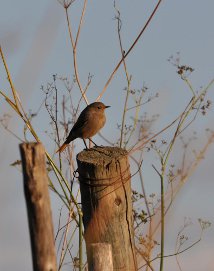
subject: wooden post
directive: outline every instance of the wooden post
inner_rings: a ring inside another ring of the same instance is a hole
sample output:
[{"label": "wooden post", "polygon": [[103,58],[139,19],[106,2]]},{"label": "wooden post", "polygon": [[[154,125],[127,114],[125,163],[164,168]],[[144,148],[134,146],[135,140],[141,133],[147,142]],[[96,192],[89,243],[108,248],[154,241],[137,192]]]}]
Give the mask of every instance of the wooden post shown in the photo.
[{"label": "wooden post", "polygon": [[20,145],[20,150],[21,154],[23,171],[24,181],[24,190],[27,207],[29,227],[30,231],[33,266],[33,271],[56,271],[57,269],[55,250],[53,231],[52,219],[48,189],[48,179],[46,171],[45,156],[45,152],[43,147],[41,143],[24,143]]},{"label": "wooden post", "polygon": [[89,268],[89,270],[98,271],[113,271],[113,267],[112,250],[111,245],[106,243],[98,243],[94,244],[91,244],[89,249],[90,249],[92,257],[91,265]]},{"label": "wooden post", "polygon": [[[118,270],[123,271],[137,271],[134,241],[133,224],[131,195],[130,172],[130,166],[128,160],[127,152],[123,149],[115,147],[96,147],[91,149],[82,151],[77,155],[77,159],[79,176],[81,194],[83,213],[83,220],[85,231],[84,235],[85,237],[89,269],[92,262],[92,254],[90,245],[94,243],[108,243],[112,245],[113,263],[114,271]],[[88,270],[92,271],[93,269]]]}]

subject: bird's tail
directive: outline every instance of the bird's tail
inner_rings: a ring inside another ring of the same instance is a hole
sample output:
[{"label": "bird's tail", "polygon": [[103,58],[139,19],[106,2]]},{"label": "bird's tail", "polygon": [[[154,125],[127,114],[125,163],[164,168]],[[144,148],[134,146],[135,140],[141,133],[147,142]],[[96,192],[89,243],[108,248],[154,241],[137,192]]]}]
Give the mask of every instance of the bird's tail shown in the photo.
[{"label": "bird's tail", "polygon": [[56,152],[57,154],[59,152],[60,153],[70,144],[64,143],[63,144]]}]

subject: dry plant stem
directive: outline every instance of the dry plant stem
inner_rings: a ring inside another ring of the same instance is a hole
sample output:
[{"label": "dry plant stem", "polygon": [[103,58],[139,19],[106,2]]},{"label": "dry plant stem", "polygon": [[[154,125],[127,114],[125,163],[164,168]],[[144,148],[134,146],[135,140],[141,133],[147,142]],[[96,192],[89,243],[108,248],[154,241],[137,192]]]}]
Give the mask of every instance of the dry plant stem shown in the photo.
[{"label": "dry plant stem", "polygon": [[73,210],[71,208],[69,211],[69,214],[66,225],[66,229],[65,230],[63,243],[60,257],[60,261],[58,271],[60,271],[62,267],[65,257],[67,249],[67,237],[70,226],[70,222],[73,214]]},{"label": "dry plant stem", "polygon": [[[127,89],[124,107],[122,119],[121,132],[120,142],[120,146],[121,148],[123,144],[124,128],[125,124],[125,120],[127,109],[128,100],[130,92],[130,85],[131,79],[130,77],[127,81]],[[125,145],[126,145],[125,141],[124,144]]]},{"label": "dry plant stem", "polygon": [[182,126],[184,122],[190,113],[193,107],[194,99],[191,99],[190,103],[188,105],[181,115],[175,132],[173,138],[170,143],[169,146],[169,147],[164,154],[162,158],[162,168],[164,165],[164,171],[166,166],[166,165],[168,161],[169,157],[175,142],[179,133],[180,129]]},{"label": "dry plant stem", "polygon": [[46,152],[46,156],[49,161],[49,162],[53,169],[56,177],[57,177],[59,183],[64,194],[68,204],[70,201],[69,196],[68,196],[66,191],[63,185],[63,183],[64,183],[72,199],[73,198],[74,198],[71,193],[70,188],[67,181],[64,177],[61,172],[55,164],[50,156],[46,151],[45,154]]},{"label": "dry plant stem", "polygon": [[[62,173],[55,164],[48,153],[46,151],[46,155],[52,167],[53,168],[57,178],[58,178],[59,183],[62,184],[61,180],[59,179],[61,178],[66,187],[70,193],[70,196],[72,201],[75,205],[77,209],[78,213],[78,214],[82,216],[82,212],[80,207],[79,206],[77,201],[71,192],[69,185],[67,181],[64,177]],[[64,188],[62,185],[62,187],[64,193]],[[70,204],[70,201],[68,198],[69,202]]]},{"label": "dry plant stem", "polygon": [[[72,199],[72,200],[78,208],[77,207],[79,215],[81,217],[82,217],[82,213],[80,207],[79,209],[78,204],[72,194],[70,190],[70,188],[67,181],[63,176],[61,172],[57,167],[50,156],[47,152],[45,152],[46,156],[50,163],[58,180],[61,187],[66,198],[67,202],[65,202],[63,198],[55,188],[53,184],[50,179],[50,185],[54,192],[58,193],[57,194],[65,204],[67,206],[68,206],[67,203],[71,201],[70,200],[65,189],[64,188],[63,183],[65,184],[69,192]],[[6,102],[7,101],[11,106],[12,104],[12,107],[23,120],[30,131],[32,135],[33,135],[37,142],[41,142],[40,141],[29,120],[22,106],[20,101],[19,99],[19,104],[17,102],[17,105],[12,102],[7,96]],[[24,116],[21,112],[18,107],[18,105],[20,105],[21,105],[22,111],[24,111]],[[16,97],[18,97],[16,90],[15,93]],[[7,69],[7,73],[9,74],[9,72]],[[59,178],[59,174],[60,176],[62,178]],[[3,95],[4,97],[6,96],[4,95]]]},{"label": "dry plant stem", "polygon": [[[40,142],[39,138],[36,133],[27,117],[26,113],[23,115],[19,109],[17,104],[17,106],[7,97],[6,101],[10,104],[8,105],[14,105],[10,107],[12,107],[22,119],[31,133],[34,137],[37,142]],[[50,163],[59,182],[65,196],[68,202],[70,201],[68,196],[60,179],[57,174],[61,175],[61,177],[69,192],[70,192],[70,189],[68,185],[67,180],[63,177],[61,172],[57,167],[53,161],[48,153],[46,151],[46,156]],[[52,182],[51,183],[51,187],[55,189],[52,190],[56,191]],[[61,200],[62,198],[59,193],[56,193],[60,196]],[[72,198],[73,197],[74,198],[72,194],[70,194]],[[22,106],[22,110],[24,110],[23,108]],[[4,95],[3,95],[4,97],[6,96]],[[20,100],[19,103],[20,105]],[[16,96],[17,98],[17,95]]]},{"label": "dry plant stem", "polygon": [[[130,94],[131,76],[129,76],[126,63],[124,57],[123,58],[124,53],[121,36],[120,34],[121,26],[120,14],[119,10],[115,7],[116,10],[118,14],[118,17],[116,18],[118,22],[118,34],[120,46],[120,48],[123,59],[124,70],[126,75],[127,85],[127,89],[124,107],[122,119],[121,132],[120,142],[120,146],[121,148],[123,144],[123,140],[124,130],[125,120],[126,114],[128,110],[127,106],[128,104],[128,99]],[[125,138],[124,147],[126,148],[128,144],[128,143],[132,136],[136,128],[138,117],[139,112],[140,110],[140,106],[142,98],[142,94],[141,96],[138,103],[139,105],[136,106],[136,110],[134,120],[134,124],[132,129],[127,140]]]},{"label": "dry plant stem", "polygon": [[127,111],[131,110],[137,107],[140,107],[146,104],[150,101],[149,98],[144,102],[143,103],[139,102],[138,104],[127,109]]},{"label": "dry plant stem", "polygon": [[[68,160],[70,175],[71,180],[73,175],[73,173],[75,169],[74,162],[72,158],[73,156],[74,146],[73,141],[70,147],[70,144],[68,148],[67,147],[68,156]],[[62,107],[63,123],[64,128],[66,137],[67,139],[68,133],[68,126],[66,124],[66,111],[65,100],[65,96],[63,96]],[[70,185],[71,189],[71,193],[72,192],[72,188],[73,184],[72,181]],[[71,106],[72,108],[72,103]]]},{"label": "dry plant stem", "polygon": [[[151,216],[151,214],[149,206],[147,197],[144,185],[143,178],[141,170],[139,170],[138,173],[139,173],[139,177],[141,182],[141,190],[142,188],[145,203],[147,212],[150,218]],[[130,155],[128,156],[134,161],[137,166],[138,166],[143,162],[141,162],[143,160],[141,159],[140,159],[141,161],[140,161],[138,162],[134,156]]]},{"label": "dry plant stem", "polygon": [[[78,227],[75,227],[75,228],[72,233],[71,237],[70,237],[68,242],[66,239],[66,245],[62,261],[62,265],[60,267],[59,265],[58,271],[60,271],[63,265],[65,258],[65,257],[68,251],[70,254],[70,250],[69,247],[74,236],[74,234],[75,234]],[[72,256],[71,257],[72,259]]]},{"label": "dry plant stem", "polygon": [[[180,128],[184,122],[187,116],[188,116],[187,112],[191,112],[189,111],[190,110],[192,109],[192,103],[189,103],[188,106],[190,105],[191,105],[190,109],[189,110],[187,109],[188,107],[187,107],[181,115],[176,131],[172,140],[167,151],[161,159],[161,164],[162,168],[161,169],[161,174],[153,165],[153,167],[159,175],[161,184],[161,235],[160,262],[160,266],[159,270],[162,271],[163,271],[164,261],[164,250],[165,230],[165,203],[164,192],[165,194],[164,187],[164,182],[166,166],[169,158],[169,156],[173,148],[175,142],[177,138],[178,133]],[[194,102],[194,98],[190,101]]]},{"label": "dry plant stem", "polygon": [[[147,212],[149,217],[149,231],[148,236],[150,241],[149,246],[150,247],[151,247],[152,233],[152,218],[151,220],[152,215],[150,210],[148,201],[143,180],[142,172],[143,171],[139,170],[139,176],[141,183],[141,187],[143,192],[144,200],[146,207]],[[143,156],[143,152],[142,151],[139,163],[134,157],[130,155],[131,159],[137,164],[135,165],[139,165],[143,162],[140,161],[143,161],[142,154]],[[144,256],[144,261],[145,259],[149,263],[152,250],[151,248],[148,252],[148,255],[147,260]],[[152,271],[152,266],[151,266],[148,264],[148,269],[149,267]],[[139,227],[140,224],[139,224],[135,229],[138,227]]]},{"label": "dry plant stem", "polygon": [[[27,116],[25,112],[23,113],[21,112],[19,107],[20,103],[19,99],[18,101],[17,91],[16,94],[16,98],[18,102],[17,106],[6,94],[4,94],[1,90],[0,93],[6,100],[6,101],[14,110],[21,118],[24,122],[26,126],[31,132],[34,137],[37,141],[38,143],[39,141],[39,139],[37,135],[33,129],[30,121]],[[23,111],[23,107],[21,106],[22,111]]]},{"label": "dry plant stem", "polygon": [[[160,271],[163,271],[164,259],[164,251],[165,231],[165,208],[164,189],[164,182],[166,166],[171,152],[172,152],[173,147],[177,138],[178,133],[182,125],[189,114],[189,113],[192,108],[192,104],[190,104],[191,106],[187,112],[187,114],[185,110],[182,114],[175,133],[173,138],[170,144],[169,148],[167,152],[161,160],[161,165],[162,167],[160,176],[161,186],[161,250],[160,255],[161,253],[160,260]],[[192,102],[194,102],[194,99],[192,99]]]},{"label": "dry plant stem", "polygon": [[65,205],[67,208],[68,209],[69,209],[69,205],[66,200],[68,199],[64,200],[66,199],[57,191],[52,182],[49,177],[49,186],[52,191],[56,193]]},{"label": "dry plant stem", "polygon": [[72,35],[71,25],[70,22],[68,14],[68,9],[69,8],[65,7],[66,17],[69,34],[72,47],[73,55],[73,60],[75,75],[79,89],[80,89],[81,94],[85,101],[88,106],[89,103],[81,85],[81,83],[79,77],[78,69],[77,65],[76,52],[76,48],[78,41],[81,28],[86,8],[87,0],[85,0],[84,3],[83,10],[82,8],[82,13],[78,29],[77,35],[75,41]]},{"label": "dry plant stem", "polygon": [[[163,258],[166,258],[176,256],[183,253],[184,252],[190,249],[200,242],[201,241],[201,237],[191,245],[184,249],[176,253],[170,254],[168,255],[164,255]],[[161,258],[161,256],[158,256],[154,258],[150,261],[150,263],[156,260]],[[147,263],[137,269],[139,270],[146,266],[147,264]]]},{"label": "dry plant stem", "polygon": [[[175,253],[178,253],[179,252],[181,247],[181,243],[179,242],[180,238],[181,235],[184,230],[188,225],[185,225],[185,222],[183,226],[181,229],[178,233],[177,235],[175,249]],[[176,261],[180,271],[182,270],[178,259],[178,255],[175,256],[176,260]]]},{"label": "dry plant stem", "polygon": [[[148,216],[149,216],[149,230],[148,235],[150,243],[149,241],[148,261],[149,260],[150,260],[151,255],[152,251],[151,246],[152,248],[151,244],[152,240],[152,215],[149,207],[149,203],[148,202],[146,193],[145,188],[143,184],[143,178],[142,171],[139,171],[139,175],[141,180],[141,183],[144,195],[144,199],[146,204]],[[143,157],[143,152],[141,152],[141,156],[140,161],[143,161],[142,155]],[[146,271],[149,269],[147,267]]]},{"label": "dry plant stem", "polygon": [[[182,173],[181,179],[179,182],[179,183],[174,190],[173,198],[172,201],[173,201],[178,193],[182,187],[190,177],[196,169],[200,162],[203,158],[208,150],[210,146],[214,141],[214,132],[210,137],[202,150],[199,154],[195,159],[195,161],[191,166],[191,167],[187,169],[187,173],[183,174]],[[153,227],[153,231],[152,233],[154,237],[154,235],[159,227],[160,221]],[[170,206],[169,205],[166,209],[165,207],[165,215],[166,215],[168,211]],[[152,260],[160,259],[161,256],[159,256]],[[159,173],[156,168],[152,167],[157,171],[158,175]],[[180,252],[179,253],[179,254],[187,250],[186,248],[184,251]],[[174,255],[174,254],[170,255],[169,256],[175,256]],[[165,201],[166,199],[166,194],[165,196]],[[190,246],[191,248],[194,244]],[[168,256],[164,256],[164,257],[168,257]],[[196,243],[199,242],[198,240]]]},{"label": "dry plant stem", "polygon": [[[140,254],[141,254],[143,258],[146,263],[144,266],[146,266],[146,269],[148,266],[148,269],[152,270],[150,271],[155,271],[153,267],[152,267],[150,263],[152,262],[150,261],[148,261],[146,256],[142,255],[141,251],[136,247],[135,246],[136,251]],[[143,267],[141,267],[136,269],[139,270],[141,268]]]},{"label": "dry plant stem", "polygon": [[58,237],[60,232],[66,228],[68,224],[70,224],[73,220],[71,215],[71,218],[66,224],[61,227],[61,220],[62,212],[62,208],[61,206],[60,211],[58,222],[57,232],[55,236],[55,243]]},{"label": "dry plant stem", "polygon": [[[60,145],[60,139],[58,125],[58,93],[56,85],[56,81],[55,81],[56,79],[54,75],[54,86],[56,98],[55,105],[55,119],[54,123],[55,125],[57,138],[58,144],[59,147]],[[62,171],[62,164],[61,155],[59,151],[59,159],[60,171]]]},{"label": "dry plant stem", "polygon": [[141,144],[138,147],[137,145],[139,142],[138,142],[129,149],[129,154],[131,154],[142,149],[143,147],[153,139],[155,138],[162,133],[168,129],[174,124],[175,124],[180,117],[182,115],[180,115],[168,125],[162,129],[162,130],[155,134],[151,137],[145,141],[143,142],[141,142],[143,139],[138,140],[140,141]]},{"label": "dry plant stem", "polygon": [[[196,104],[206,92],[207,88],[206,89],[202,91],[200,95],[198,95],[197,99],[195,96],[192,98],[189,104],[182,114],[181,115],[176,131],[172,140],[170,144],[168,149],[164,155],[165,156],[164,161],[165,159],[164,164],[166,165],[170,154],[172,150],[174,144],[177,137],[181,132],[181,128],[183,125],[185,121],[192,111]],[[191,86],[189,82],[188,85],[190,85]]]},{"label": "dry plant stem", "polygon": [[18,108],[18,103],[17,98],[16,91],[13,84],[9,71],[7,64],[5,60],[3,52],[1,46],[0,47],[0,54],[3,61],[4,66],[7,74],[8,80],[10,84],[13,96],[15,103],[15,104]]},{"label": "dry plant stem", "polygon": [[1,121],[0,119],[0,122],[3,127],[6,131],[12,135],[18,140],[23,143],[24,143],[24,140],[22,139],[18,136],[10,129],[6,126],[8,125],[4,125]]},{"label": "dry plant stem", "polygon": [[[196,99],[195,96],[191,99],[194,99],[194,103],[192,107],[193,108],[200,99],[205,95],[207,91],[211,86],[214,82],[214,80],[213,78],[210,82]],[[194,117],[193,118],[184,128],[179,131],[178,135],[182,133],[188,126],[192,124],[192,123],[196,118],[200,108],[202,101],[201,101],[198,106],[197,110]],[[188,80],[188,86],[189,84],[191,88],[192,87],[189,81]]]},{"label": "dry plant stem", "polygon": [[[83,94],[85,95],[87,90],[88,90],[88,88],[91,82],[91,78],[89,77],[88,76],[88,81],[84,90]],[[83,96],[82,94],[81,98],[80,98],[76,109],[75,118],[76,120],[77,113],[78,113],[81,101],[82,101]]]},{"label": "dry plant stem", "polygon": [[192,86],[187,78],[181,77],[186,83],[191,91],[194,98],[195,95],[195,92]]},{"label": "dry plant stem", "polygon": [[[175,133],[174,137],[171,142],[168,150],[167,151],[166,157],[165,159],[165,163],[167,163],[168,158],[171,151],[172,147],[174,144],[176,138],[185,128],[182,131],[181,128],[184,123],[186,119],[189,115],[198,101],[199,100],[201,99],[202,95],[206,94],[204,92],[204,90],[196,99],[195,96],[192,98],[189,105],[186,109],[181,116],[177,129]],[[188,125],[185,127],[188,127],[189,123]],[[195,118],[194,116],[193,121]],[[192,122],[191,120],[190,124]],[[197,112],[196,113],[197,115]]]},{"label": "dry plant stem", "polygon": [[[199,164],[204,157],[206,152],[207,152],[210,146],[214,141],[214,133],[213,133],[208,140],[204,147],[200,152],[196,158],[195,157],[195,162],[187,169],[187,173],[186,174],[182,174],[181,179],[181,180],[177,186],[174,190],[173,201],[175,198],[175,197],[180,190],[182,186],[183,186],[193,173],[196,169]],[[167,207],[166,212],[168,209]]]},{"label": "dry plant stem", "polygon": [[182,271],[181,266],[178,259],[178,255],[176,255],[175,258],[176,258],[176,262],[180,271]]},{"label": "dry plant stem", "polygon": [[[22,119],[27,127],[31,132],[35,139],[39,142],[39,139],[37,135],[33,129],[29,119],[28,119],[27,115],[24,110],[21,103],[16,90],[14,87],[10,73],[1,47],[0,48],[0,54],[3,61],[4,67],[7,74],[8,79],[12,92],[14,100],[14,102],[6,95],[1,91],[0,92],[4,98],[5,98],[8,103],[17,113]],[[20,106],[23,112],[23,114],[21,111],[19,107]]]},{"label": "dry plant stem", "polygon": [[109,84],[113,78],[120,66],[123,62],[123,60],[127,57],[134,47],[146,29],[156,12],[159,6],[162,1],[163,0],[159,0],[153,11],[150,16],[146,23],[133,43],[126,53],[122,56],[121,60],[120,60],[110,76],[105,85],[103,89],[97,98],[96,101],[99,101],[105,92]]},{"label": "dry plant stem", "polygon": [[130,92],[130,88],[131,78],[128,73],[128,72],[125,59],[124,56],[124,51],[122,43],[121,34],[121,25],[120,12],[116,6],[116,4],[114,1],[114,7],[118,15],[116,16],[117,22],[117,31],[119,40],[119,44],[122,58],[123,65],[124,67],[124,71],[126,76],[127,84],[127,89],[123,113],[122,119],[121,132],[120,142],[120,146],[121,148],[123,144],[123,140],[124,130],[125,120],[127,109],[128,100]]},{"label": "dry plant stem", "polygon": [[[56,133],[55,142],[57,145],[59,149],[60,145],[60,141],[58,125],[58,93],[56,85],[56,75],[54,75],[53,78],[54,83],[55,97],[55,117],[53,111],[50,109],[49,108],[47,101],[50,94],[48,95],[48,92],[46,92],[46,96],[44,100],[45,106],[50,118],[52,121],[55,127]],[[61,155],[59,152],[59,157],[60,171],[62,170],[62,166]],[[20,103],[21,105],[21,102]]]},{"label": "dry plant stem", "polygon": [[[137,124],[139,117],[140,107],[138,106],[136,106],[135,114],[134,118],[134,122],[133,127],[130,133],[127,141],[125,145],[125,149],[126,148],[133,134],[136,129]],[[138,104],[140,104],[143,96],[141,95],[140,99],[139,100]],[[127,108],[126,113],[128,110]]]},{"label": "dry plant stem", "polygon": [[63,207],[60,208],[60,209],[58,221],[57,233],[56,233],[54,241],[56,242],[58,235],[61,229],[60,228],[61,219],[62,213],[62,209]]},{"label": "dry plant stem", "polygon": [[[77,228],[77,227],[75,228],[69,241],[67,243],[67,237],[69,229],[70,223],[72,220],[73,211],[73,207],[70,207],[68,221],[65,226],[66,227],[63,244],[61,252],[60,261],[59,270],[61,270],[67,251],[69,251],[69,246],[72,239]],[[83,229],[82,225],[83,223],[82,218],[82,214],[79,214],[79,220],[78,224],[79,230],[79,270],[81,271],[83,266],[83,255],[82,250],[83,250],[82,246],[83,238]]]},{"label": "dry plant stem", "polygon": [[87,2],[87,0],[84,0],[84,3],[81,16],[79,24],[77,33],[75,43],[75,49],[77,46],[78,41],[81,28],[83,21],[84,16],[85,14]]},{"label": "dry plant stem", "polygon": [[184,113],[191,103],[192,103],[193,97],[188,104],[183,112],[174,120],[168,125],[160,131],[145,141],[143,142],[141,142],[143,139],[138,140],[140,141],[141,144],[138,147],[137,145],[139,142],[137,142],[134,146],[133,145],[129,151],[129,154],[131,154],[136,151],[140,150],[149,142],[153,139],[155,138],[169,128],[175,124],[184,114]]},{"label": "dry plant stem", "polygon": [[[14,96],[14,101],[16,96],[16,102],[18,103],[15,103],[8,97],[2,92],[0,90],[0,94],[5,98],[8,103],[15,111],[24,122],[31,133],[37,142],[41,142],[38,136],[33,128],[29,119],[26,114],[24,109],[18,96],[18,94],[13,85],[9,71],[7,67],[3,52],[0,49],[1,55],[2,58],[3,56],[4,61],[3,61],[5,69],[7,74],[10,79],[9,83]],[[49,152],[45,152],[47,158],[51,166],[52,167],[61,187],[68,204],[70,204],[70,200],[64,187],[63,182],[69,193],[71,199],[75,205],[77,209],[79,215],[82,215],[81,209],[78,204],[74,197],[68,184],[68,182],[64,177],[62,173],[58,168],[48,153]],[[55,189],[52,190],[56,191],[56,190],[52,182],[51,183],[51,187]],[[60,197],[63,201],[63,199],[59,192],[56,194],[60,196]],[[22,114],[19,107],[20,105],[23,112]]]},{"label": "dry plant stem", "polygon": [[60,261],[58,271],[60,271],[62,267],[65,257],[66,253],[67,237],[68,232],[69,228],[69,225],[67,224],[64,236],[63,245],[61,250]]},{"label": "dry plant stem", "polygon": [[193,98],[187,107],[184,111],[181,116],[176,130],[173,138],[167,150],[161,160],[162,169],[161,171],[161,175],[158,171],[161,181],[161,247],[160,266],[160,271],[164,270],[163,269],[163,262],[164,256],[163,258],[164,252],[164,218],[166,214],[165,208],[164,191],[164,181],[166,165],[167,165],[168,161],[176,140],[180,131],[182,126],[184,125],[185,121],[189,115],[192,111],[194,107],[197,102],[205,93],[203,90],[200,95],[199,94],[197,98],[193,97]]},{"label": "dry plant stem", "polygon": [[[16,102],[16,104],[15,104],[5,95],[1,92],[6,99],[6,100],[12,107],[22,119],[31,133],[34,137],[37,142],[40,142],[39,138],[33,128],[30,121],[29,120],[26,113],[25,112],[21,103],[20,99],[18,98],[18,94],[13,85],[13,83],[7,66],[2,50],[0,50],[2,59],[3,59],[4,66],[9,79],[9,84],[10,82],[11,89],[13,93],[14,99]],[[46,155],[48,158],[50,162],[51,160],[53,164],[53,162],[50,156],[49,156],[46,151]],[[20,105],[22,110],[24,113],[24,115],[22,114],[20,108],[19,110],[19,105]],[[66,196],[66,193],[65,194]]]}]

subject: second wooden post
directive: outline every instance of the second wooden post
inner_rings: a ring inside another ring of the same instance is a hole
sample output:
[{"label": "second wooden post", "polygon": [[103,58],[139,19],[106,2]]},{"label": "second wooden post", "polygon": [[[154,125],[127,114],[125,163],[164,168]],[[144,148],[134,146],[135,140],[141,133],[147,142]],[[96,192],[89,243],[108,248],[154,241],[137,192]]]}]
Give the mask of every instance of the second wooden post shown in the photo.
[{"label": "second wooden post", "polygon": [[27,207],[32,252],[33,266],[33,271],[56,271],[57,269],[56,257],[54,239],[52,219],[50,199],[48,189],[48,178],[46,170],[45,153],[44,148],[41,143],[22,143],[20,147],[22,162],[24,182],[24,190]]}]

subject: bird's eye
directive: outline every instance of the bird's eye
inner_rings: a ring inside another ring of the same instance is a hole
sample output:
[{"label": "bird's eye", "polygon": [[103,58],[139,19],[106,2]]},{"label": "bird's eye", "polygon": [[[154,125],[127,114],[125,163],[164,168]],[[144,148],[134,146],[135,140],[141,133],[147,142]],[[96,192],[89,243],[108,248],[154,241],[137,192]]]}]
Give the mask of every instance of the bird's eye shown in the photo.
[{"label": "bird's eye", "polygon": [[101,106],[96,107],[99,109],[101,109]]}]

